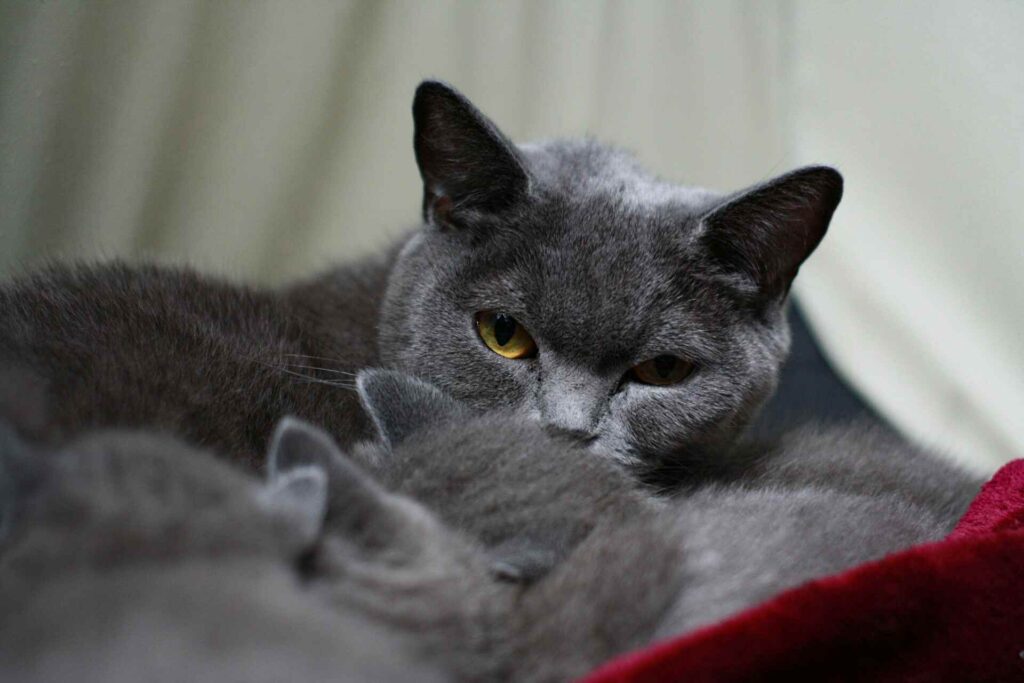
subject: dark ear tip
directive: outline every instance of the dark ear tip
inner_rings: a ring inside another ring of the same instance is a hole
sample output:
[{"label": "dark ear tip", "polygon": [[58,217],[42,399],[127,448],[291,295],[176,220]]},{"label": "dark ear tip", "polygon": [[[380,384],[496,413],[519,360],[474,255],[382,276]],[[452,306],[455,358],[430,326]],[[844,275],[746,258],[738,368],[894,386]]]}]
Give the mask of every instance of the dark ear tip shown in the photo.
[{"label": "dark ear tip", "polygon": [[464,106],[465,99],[456,88],[440,80],[424,80],[417,87],[414,95],[413,106],[414,118],[419,119],[430,109],[435,107],[456,106]]},{"label": "dark ear tip", "polygon": [[459,96],[458,91],[451,85],[443,81],[435,79],[428,79],[421,82],[416,89],[414,99],[419,99],[423,97],[441,96],[444,97]]},{"label": "dark ear tip", "polygon": [[832,167],[823,165],[814,165],[795,170],[792,175],[801,179],[806,183],[810,185],[830,203],[834,205],[838,204],[842,197],[844,188],[844,179],[838,170]]}]

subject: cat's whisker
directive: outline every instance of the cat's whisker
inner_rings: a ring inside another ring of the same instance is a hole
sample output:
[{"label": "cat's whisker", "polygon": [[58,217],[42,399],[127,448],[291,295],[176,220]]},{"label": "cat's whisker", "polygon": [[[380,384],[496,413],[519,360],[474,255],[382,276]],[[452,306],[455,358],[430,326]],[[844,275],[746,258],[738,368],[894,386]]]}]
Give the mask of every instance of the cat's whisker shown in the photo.
[{"label": "cat's whisker", "polygon": [[350,377],[356,377],[356,373],[349,372],[330,368],[308,365],[300,365],[290,364],[286,367],[297,369],[302,369],[320,371]]},{"label": "cat's whisker", "polygon": [[313,361],[325,361],[329,363],[337,363],[341,364],[345,362],[343,359],[323,356],[293,353],[280,354],[285,357],[298,358]]},{"label": "cat's whisker", "polygon": [[309,375],[289,369],[289,368],[258,360],[259,363],[271,369],[276,371],[306,382],[319,384],[354,391],[356,390],[356,384],[352,381],[324,379]]}]

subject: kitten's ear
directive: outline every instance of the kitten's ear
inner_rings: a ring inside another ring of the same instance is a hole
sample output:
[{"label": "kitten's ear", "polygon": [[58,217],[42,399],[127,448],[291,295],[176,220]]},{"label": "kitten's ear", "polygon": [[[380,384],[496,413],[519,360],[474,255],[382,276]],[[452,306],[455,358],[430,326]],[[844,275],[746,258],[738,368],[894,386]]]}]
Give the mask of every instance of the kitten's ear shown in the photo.
[{"label": "kitten's ear", "polygon": [[268,480],[263,492],[264,500],[269,507],[291,519],[296,525],[303,542],[310,542],[320,535],[327,512],[328,494],[328,473],[331,460],[340,456],[340,452],[328,434],[310,424],[291,417],[285,417],[279,421],[272,437],[267,458],[267,474]]},{"label": "kitten's ear", "polygon": [[729,273],[738,274],[757,287],[757,298],[764,300],[780,299],[786,295],[799,267],[818,245],[825,233],[843,192],[843,177],[833,168],[819,166],[799,169],[732,196],[703,217],[704,230],[701,239],[712,258]]},{"label": "kitten's ear", "polygon": [[443,424],[470,415],[468,409],[429,383],[398,372],[385,370],[362,370],[357,377],[357,388],[363,406],[374,422],[380,439],[388,448],[394,448],[412,434],[424,427]]},{"label": "kitten's ear", "polygon": [[304,541],[312,541],[320,535],[325,526],[332,532],[340,534],[352,542],[382,545],[394,532],[396,524],[393,506],[387,503],[389,495],[379,484],[341,451],[326,432],[296,418],[286,417],[277,424],[268,457],[268,483],[264,494],[268,503],[297,521]]},{"label": "kitten's ear", "polygon": [[450,86],[436,81],[425,81],[417,88],[413,104],[415,154],[424,185],[423,211],[425,220],[440,228],[458,226],[460,214],[468,212],[496,212],[508,207],[526,194],[528,187],[528,175],[515,147],[496,126],[462,95]]}]

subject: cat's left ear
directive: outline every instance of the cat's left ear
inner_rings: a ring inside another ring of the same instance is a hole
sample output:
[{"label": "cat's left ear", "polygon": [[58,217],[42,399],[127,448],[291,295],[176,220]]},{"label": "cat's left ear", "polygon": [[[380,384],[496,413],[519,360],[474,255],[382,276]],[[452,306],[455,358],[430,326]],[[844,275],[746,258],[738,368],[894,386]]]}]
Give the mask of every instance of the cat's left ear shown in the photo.
[{"label": "cat's left ear", "polygon": [[339,454],[338,448],[328,434],[310,424],[292,417],[285,417],[279,421],[273,434],[267,456],[267,482],[263,490],[264,501],[272,510],[290,519],[296,525],[301,542],[312,542],[322,531],[327,511],[328,495],[328,473],[332,458]]},{"label": "cat's left ear", "polygon": [[528,188],[528,176],[521,158],[513,143],[465,97],[449,85],[436,81],[423,81],[416,90],[413,105],[415,155],[424,184],[423,214],[426,221],[441,229],[456,227],[472,213],[495,213],[507,208],[526,195]]},{"label": "cat's left ear", "polygon": [[466,407],[431,384],[405,374],[388,370],[369,369],[361,371],[356,378],[357,388],[363,407],[370,416],[382,443],[389,448],[394,448],[411,435],[424,428],[441,425],[470,415]]},{"label": "cat's left ear", "polygon": [[756,288],[756,297],[764,301],[785,298],[800,266],[819,244],[826,232],[832,216],[842,197],[844,180],[837,171],[829,167],[818,166],[799,169],[729,197],[702,218],[703,230],[700,239],[713,260],[728,273],[738,275]]}]

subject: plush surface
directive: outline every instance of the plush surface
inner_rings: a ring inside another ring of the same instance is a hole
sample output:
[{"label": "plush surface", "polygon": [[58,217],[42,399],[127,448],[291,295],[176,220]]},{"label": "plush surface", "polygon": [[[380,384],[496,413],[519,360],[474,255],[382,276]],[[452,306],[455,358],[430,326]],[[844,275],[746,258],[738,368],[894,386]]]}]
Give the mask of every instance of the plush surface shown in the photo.
[{"label": "plush surface", "polygon": [[946,540],[914,548],[873,563],[798,587],[724,622],[613,660],[586,678],[585,683],[668,681],[810,680],[949,681],[1024,680],[1024,459],[1005,465],[982,490],[962,520]]}]

